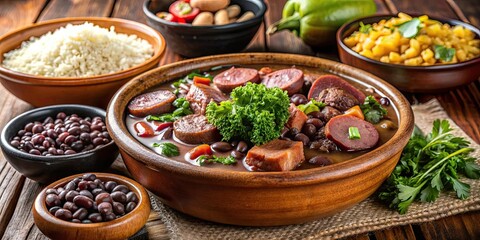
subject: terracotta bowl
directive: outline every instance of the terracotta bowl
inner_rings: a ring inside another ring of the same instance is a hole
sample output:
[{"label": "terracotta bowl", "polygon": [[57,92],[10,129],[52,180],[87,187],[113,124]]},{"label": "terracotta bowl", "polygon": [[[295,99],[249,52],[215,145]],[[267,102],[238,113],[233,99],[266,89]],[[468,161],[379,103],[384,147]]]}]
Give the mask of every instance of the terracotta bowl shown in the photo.
[{"label": "terracotta bowl", "polygon": [[[160,197],[165,204],[187,214],[200,218],[221,223],[251,226],[270,226],[300,223],[331,215],[354,205],[371,195],[389,175],[395,166],[409,138],[414,126],[412,111],[408,102],[399,91],[384,81],[364,71],[333,61],[312,57],[288,54],[256,53],[211,56],[175,63],[152,70],[135,78],[120,89],[111,100],[107,112],[107,127],[120,149],[121,154],[128,169],[134,178]],[[232,64],[245,66],[251,64],[266,66],[272,65],[285,67],[298,66],[315,68],[323,72],[336,74],[348,80],[366,87],[372,87],[390,99],[400,122],[394,136],[383,145],[359,157],[340,163],[318,168],[285,172],[237,172],[219,169],[204,168],[162,157],[139,142],[128,131],[125,122],[127,105],[132,98],[161,83],[178,79],[196,69],[203,71],[215,66]]]},{"label": "terracotta bowl", "polygon": [[[468,84],[479,79],[480,75],[480,56],[462,63],[428,66],[408,66],[400,64],[393,64],[377,61],[363,56],[351,49],[343,43],[343,39],[349,36],[355,31],[359,29],[359,23],[370,24],[377,22],[383,19],[388,19],[392,17],[396,17],[396,15],[382,15],[362,18],[345,24],[337,31],[336,39],[341,62],[362,69],[375,75],[385,80],[401,90],[416,93],[435,93],[442,92],[464,85]],[[460,25],[470,30],[476,34],[476,38],[480,38],[480,30],[472,25],[461,21],[450,19],[443,19],[433,18],[443,23],[447,23],[451,26]]]},{"label": "terracotta bowl", "polygon": [[99,116],[105,119],[105,110],[98,108],[89,106],[69,104],[70,105],[56,105],[33,109],[18,116],[8,122],[3,129],[0,136],[0,146],[6,159],[18,172],[27,177],[38,182],[45,183],[49,183],[69,175],[89,171],[101,171],[109,167],[115,160],[118,156],[118,148],[113,140],[102,147],[79,153],[70,155],[43,156],[30,154],[19,150],[10,144],[11,139],[29,122],[42,121],[48,117],[54,117],[60,112],[64,112],[68,115],[73,114],[77,114],[81,117],[92,117]]},{"label": "terracotta bowl", "polygon": [[118,88],[133,77],[147,70],[157,66],[165,48],[165,40],[157,31],[141,23],[123,19],[92,17],[81,17],[77,18],[68,18],[56,19],[35,24],[10,32],[0,37],[0,64],[4,58],[4,53],[19,47],[21,43],[33,36],[38,37],[50,31],[53,31],[68,24],[82,24],[87,21],[104,28],[115,27],[115,31],[119,33],[134,34],[150,43],[154,49],[154,55],[142,64],[133,67],[116,73],[87,77],[49,77],[39,76],[22,73],[8,69],[0,65],[0,81],[5,88],[17,97],[31,104],[36,107],[57,104],[74,103],[97,106],[105,108],[109,100]]},{"label": "terracotta bowl", "polygon": [[143,10],[147,19],[147,24],[162,33],[165,37],[168,43],[169,48],[182,56],[191,57],[196,57],[224,53],[232,53],[241,51],[247,46],[256,34],[263,20],[267,7],[263,0],[231,0],[231,4],[236,4],[240,6],[243,12],[248,11],[252,11],[255,15],[255,17],[244,22],[223,25],[203,26],[193,26],[190,24],[182,24],[165,20],[156,16],[155,13],[162,11],[168,12],[168,8],[174,0],[157,1],[148,0],[144,1]]},{"label": "terracotta bowl", "polygon": [[148,194],[140,184],[128,178],[118,175],[106,173],[94,173],[97,177],[103,181],[116,181],[117,183],[126,185],[131,191],[135,192],[139,199],[138,204],[134,210],[119,218],[108,222],[94,223],[87,224],[70,222],[63,220],[57,218],[49,212],[45,203],[46,189],[51,188],[57,188],[65,185],[74,178],[82,176],[83,174],[73,175],[59,180],[47,186],[36,198],[32,210],[35,224],[43,234],[52,239],[103,239],[101,240],[125,239],[133,235],[143,227],[148,219],[150,212],[150,203]]}]

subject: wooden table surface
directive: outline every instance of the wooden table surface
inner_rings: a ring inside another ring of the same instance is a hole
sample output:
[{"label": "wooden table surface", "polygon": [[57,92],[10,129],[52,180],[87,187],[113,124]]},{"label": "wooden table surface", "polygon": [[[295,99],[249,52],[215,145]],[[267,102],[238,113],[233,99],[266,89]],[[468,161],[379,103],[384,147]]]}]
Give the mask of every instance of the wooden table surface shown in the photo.
[{"label": "wooden table surface", "polygon": [[[124,18],[146,23],[145,17],[142,11],[142,1],[135,0],[0,0],[0,35],[17,28],[34,23],[56,18],[79,16],[96,16]],[[11,167],[0,152],[0,235],[5,239],[47,239],[36,227],[30,210],[35,197],[43,187],[35,182],[25,178]],[[439,220],[420,224],[402,226],[363,234],[348,239],[480,239],[480,211],[476,211],[445,218]],[[480,27],[480,0],[375,0],[378,8],[377,13],[393,13],[402,12],[459,19]],[[472,138],[478,143],[480,142],[480,80],[471,84],[452,91],[437,95],[417,95],[405,94],[412,101],[424,101],[436,97],[452,119]],[[265,36],[265,27],[279,19],[285,0],[270,0],[263,24],[256,36],[245,51],[263,51],[296,53],[338,60],[336,50],[329,52],[315,52],[288,32],[283,32],[270,36]],[[18,99],[0,86],[0,130],[11,119],[17,115],[33,107]],[[152,212],[146,227],[150,239],[168,239],[168,234],[157,213]],[[183,59],[171,51],[168,46],[160,65],[178,61]],[[114,164],[112,172],[125,170],[120,159]]]}]

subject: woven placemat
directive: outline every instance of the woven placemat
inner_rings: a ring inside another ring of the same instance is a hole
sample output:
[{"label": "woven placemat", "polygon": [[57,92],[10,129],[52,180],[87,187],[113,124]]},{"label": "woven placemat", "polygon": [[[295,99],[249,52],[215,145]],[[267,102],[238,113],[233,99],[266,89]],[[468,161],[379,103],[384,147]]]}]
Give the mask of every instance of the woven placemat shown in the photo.
[{"label": "woven placemat", "polygon": [[[471,196],[465,200],[458,200],[453,193],[448,194],[442,193],[435,203],[415,203],[411,205],[407,214],[401,215],[379,202],[374,197],[370,197],[351,208],[330,217],[302,224],[277,227],[241,227],[218,224],[202,220],[183,214],[168,207],[161,203],[157,197],[151,196],[153,209],[159,213],[170,234],[171,239],[295,239],[326,239],[339,238],[400,225],[430,221],[456,214],[480,209],[480,180],[462,179],[471,186]],[[455,135],[467,138],[475,150],[472,154],[480,164],[480,146],[472,140],[450,119],[437,101],[433,100],[424,104],[412,106],[415,116],[415,122],[420,129],[425,132],[431,132],[432,122],[436,119],[448,119]]]}]

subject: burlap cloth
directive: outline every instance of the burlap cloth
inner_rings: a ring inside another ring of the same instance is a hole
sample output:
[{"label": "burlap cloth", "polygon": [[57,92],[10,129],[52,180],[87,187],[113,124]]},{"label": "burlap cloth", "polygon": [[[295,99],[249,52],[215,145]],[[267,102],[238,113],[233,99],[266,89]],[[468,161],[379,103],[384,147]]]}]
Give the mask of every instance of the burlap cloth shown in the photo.
[{"label": "burlap cloth", "polygon": [[[480,180],[462,179],[471,186],[471,196],[465,200],[458,200],[453,192],[448,194],[442,193],[434,203],[415,203],[411,205],[407,214],[401,215],[387,207],[372,196],[351,208],[327,218],[302,224],[277,227],[241,227],[218,224],[198,219],[178,212],[164,205],[153,194],[151,198],[153,209],[159,213],[170,234],[171,239],[303,239],[326,239],[339,238],[366,232],[387,228],[394,226],[430,221],[456,214],[480,209]],[[455,135],[467,138],[475,150],[472,154],[480,163],[480,147],[461,130],[447,115],[438,102],[435,99],[425,104],[412,106],[415,116],[415,123],[425,132],[431,132],[432,122],[436,119],[448,119]]]}]

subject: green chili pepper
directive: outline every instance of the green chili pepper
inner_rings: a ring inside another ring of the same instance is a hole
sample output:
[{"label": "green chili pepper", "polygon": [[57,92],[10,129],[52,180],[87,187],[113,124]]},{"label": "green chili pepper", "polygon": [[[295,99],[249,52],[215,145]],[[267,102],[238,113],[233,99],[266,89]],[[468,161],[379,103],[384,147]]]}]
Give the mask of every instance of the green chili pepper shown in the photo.
[{"label": "green chili pepper", "polygon": [[281,20],[269,26],[267,33],[270,34],[286,29],[292,31],[298,36],[307,44],[313,47],[318,47],[327,46],[335,43],[335,34],[337,29],[343,24],[354,19],[374,14],[376,11],[376,6],[374,0],[359,0],[355,1],[349,0],[338,0],[334,1],[328,0],[288,0],[284,7]]}]

